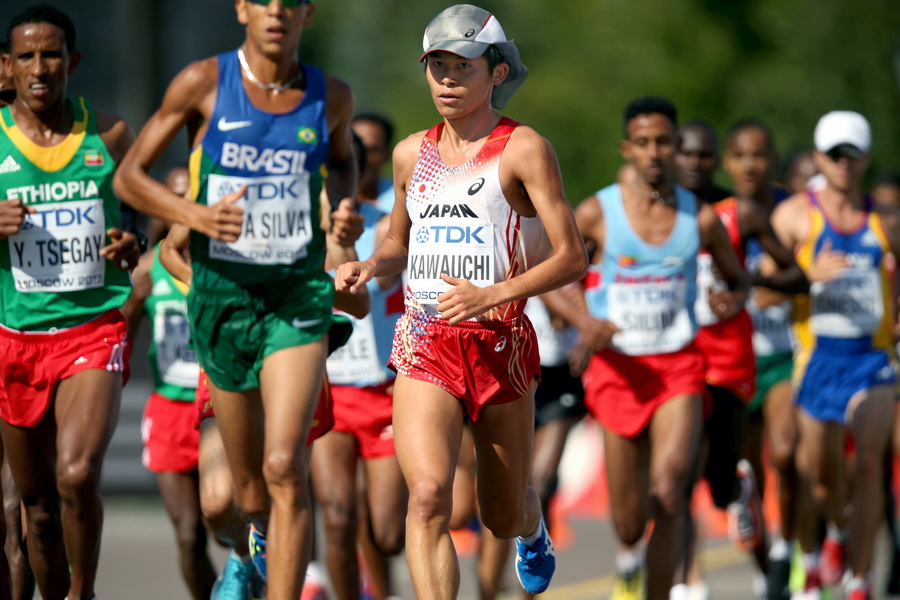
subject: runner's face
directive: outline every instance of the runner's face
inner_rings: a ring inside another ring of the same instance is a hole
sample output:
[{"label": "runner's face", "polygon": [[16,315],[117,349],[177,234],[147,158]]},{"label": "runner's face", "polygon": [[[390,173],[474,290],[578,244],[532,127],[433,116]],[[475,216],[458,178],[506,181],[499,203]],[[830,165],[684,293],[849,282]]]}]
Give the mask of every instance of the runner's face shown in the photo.
[{"label": "runner's face", "polygon": [[427,55],[426,77],[429,84],[433,100],[440,115],[446,118],[457,118],[467,115],[480,108],[490,107],[491,95],[494,86],[502,82],[508,71],[508,65],[503,64],[496,66],[492,74],[489,70],[487,59],[483,56],[473,59],[469,59],[447,52],[437,51]]},{"label": "runner's face", "polygon": [[248,40],[253,42],[265,55],[276,59],[288,56],[296,56],[303,29],[311,25],[314,11],[314,3],[302,3],[295,6],[286,6],[279,0],[273,0],[267,4],[259,4],[250,0],[236,0],[236,9],[239,22],[246,26]]},{"label": "runner's face", "polygon": [[860,189],[863,176],[868,166],[870,156],[866,153],[858,158],[851,158],[847,156],[840,156],[837,160],[817,150],[813,154],[814,161],[818,169],[825,177],[830,187],[844,193],[851,193]]},{"label": "runner's face", "polygon": [[9,73],[12,77],[18,99],[36,113],[55,107],[64,101],[68,78],[75,72],[80,56],[76,51],[70,55],[67,51],[64,32],[60,28],[48,23],[26,23],[13,29],[10,40]]},{"label": "runner's face", "polygon": [[757,127],[748,127],[735,132],[729,140],[725,155],[724,166],[732,180],[737,194],[743,197],[753,197],[764,187],[768,184],[768,179],[773,160],[765,131]]},{"label": "runner's face", "polygon": [[390,151],[383,126],[375,122],[362,119],[352,122],[351,126],[354,132],[360,139],[366,149],[366,167],[360,175],[360,185],[378,178],[382,168],[390,157]]},{"label": "runner's face", "polygon": [[4,54],[0,56],[0,108],[9,104],[11,104],[15,97],[15,90],[11,75],[8,74],[7,67],[9,64],[9,54]]},{"label": "runner's face", "polygon": [[676,159],[679,183],[688,189],[697,191],[709,188],[712,184],[715,171],[718,165],[716,143],[711,133],[704,128],[687,126],[680,131],[680,143]]},{"label": "runner's face", "polygon": [[629,121],[627,129],[628,139],[622,142],[621,151],[626,160],[633,164],[639,178],[655,188],[671,182],[674,169],[674,162],[676,139],[676,133],[674,125],[668,117],[659,113],[638,115]]}]

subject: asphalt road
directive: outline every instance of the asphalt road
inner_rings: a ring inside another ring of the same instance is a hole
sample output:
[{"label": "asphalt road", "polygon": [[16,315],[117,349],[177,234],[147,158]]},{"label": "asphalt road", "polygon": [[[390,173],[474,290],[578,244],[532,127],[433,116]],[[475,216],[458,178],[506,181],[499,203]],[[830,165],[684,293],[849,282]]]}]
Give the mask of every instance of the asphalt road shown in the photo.
[{"label": "asphalt road", "polygon": [[[113,497],[106,500],[106,517],[97,592],[100,600],[148,600],[189,598],[177,570],[173,535],[160,501],[151,497]],[[582,600],[608,597],[612,587],[613,560],[615,545],[609,523],[603,520],[579,518],[568,521],[574,536],[568,546],[558,551],[558,569],[551,588],[540,597],[549,600]],[[747,559],[732,549],[725,539],[705,541],[701,551],[701,563],[714,600],[751,600],[752,569]],[[474,558],[464,558],[461,562],[462,576],[460,599],[477,599]],[[414,599],[404,557],[400,556],[394,563],[395,579],[402,599]],[[510,563],[505,577],[506,589],[503,599],[519,598],[518,584]],[[226,553],[217,548],[214,552],[217,564],[222,564]],[[887,554],[885,538],[880,546],[881,564]]]}]

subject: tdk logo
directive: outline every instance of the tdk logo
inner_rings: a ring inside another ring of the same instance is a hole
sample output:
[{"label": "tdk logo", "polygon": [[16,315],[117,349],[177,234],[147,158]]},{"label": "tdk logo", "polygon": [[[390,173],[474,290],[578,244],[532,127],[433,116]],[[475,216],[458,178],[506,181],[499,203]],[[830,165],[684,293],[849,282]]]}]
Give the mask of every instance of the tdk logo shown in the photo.
[{"label": "tdk logo", "polygon": [[93,206],[86,208],[65,208],[63,207],[26,215],[22,228],[24,231],[33,227],[39,227],[45,229],[49,227],[56,228],[61,228],[75,226],[81,226],[85,224],[93,225],[97,223],[92,213],[97,206]]},{"label": "tdk logo", "polygon": [[246,185],[247,189],[243,197],[246,201],[262,201],[286,198],[298,198],[303,185],[299,179],[292,179],[285,181],[253,181],[245,180],[240,182],[223,180],[217,189],[220,198],[237,191],[242,185]]},{"label": "tdk logo", "polygon": [[483,245],[487,242],[481,237],[483,234],[484,226],[473,227],[463,226],[455,226],[433,225],[433,226],[421,226],[416,235],[416,240],[420,243],[426,243],[431,242],[435,243],[456,244],[479,244]]}]

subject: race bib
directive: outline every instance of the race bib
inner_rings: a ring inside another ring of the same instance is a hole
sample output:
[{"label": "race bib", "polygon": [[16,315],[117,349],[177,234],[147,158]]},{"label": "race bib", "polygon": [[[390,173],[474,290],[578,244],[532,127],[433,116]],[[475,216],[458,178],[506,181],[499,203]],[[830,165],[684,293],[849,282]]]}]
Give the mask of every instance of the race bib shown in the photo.
[{"label": "race bib", "polygon": [[610,283],[607,297],[609,319],[623,331],[612,336],[611,348],[628,355],[645,355],[675,352],[688,345],[695,335],[688,310],[686,282],[682,279],[671,279],[658,282],[632,283]]},{"label": "race bib", "polygon": [[207,204],[214,207],[225,196],[240,189],[243,184],[247,186],[246,193],[235,205],[244,210],[242,232],[237,241],[230,243],[209,239],[209,253],[211,258],[236,263],[265,265],[290,264],[307,256],[307,247],[313,236],[310,212],[312,207],[306,178],[293,175],[256,177],[252,178],[209,174]]},{"label": "race bib", "polygon": [[439,295],[452,287],[441,279],[442,274],[464,279],[479,287],[485,287],[494,284],[494,232],[491,222],[466,219],[442,219],[433,223],[421,222],[413,226],[411,231],[407,273],[410,290],[420,304],[437,304]]},{"label": "race bib", "polygon": [[190,329],[186,311],[186,302],[182,300],[157,302],[153,326],[157,367],[161,378],[165,383],[191,389],[197,387],[199,375],[199,365],[194,352],[190,346]]},{"label": "race bib", "polygon": [[884,315],[884,306],[882,294],[880,271],[876,268],[848,269],[843,276],[836,280],[813,283],[810,288],[811,310],[811,322],[814,333],[821,336],[841,338],[857,338],[872,335],[881,325]]},{"label": "race bib", "polygon": [[754,302],[755,292],[751,290],[750,298],[746,305],[753,322],[753,331],[752,340],[755,354],[759,356],[769,356],[774,354],[792,352],[794,345],[791,323],[791,314],[794,303],[790,300],[762,309]]},{"label": "race bib", "polygon": [[33,206],[38,211],[33,214],[26,214],[21,230],[8,238],[12,273],[17,291],[26,293],[35,292],[70,292],[104,287],[105,259],[99,252],[105,245],[106,224],[102,199],[95,199]]},{"label": "race bib", "polygon": [[336,385],[351,385],[361,382],[379,383],[386,379],[383,365],[378,357],[374,328],[371,316],[367,316],[362,320],[350,317],[353,325],[353,332],[347,343],[329,356],[326,365],[329,382]]}]

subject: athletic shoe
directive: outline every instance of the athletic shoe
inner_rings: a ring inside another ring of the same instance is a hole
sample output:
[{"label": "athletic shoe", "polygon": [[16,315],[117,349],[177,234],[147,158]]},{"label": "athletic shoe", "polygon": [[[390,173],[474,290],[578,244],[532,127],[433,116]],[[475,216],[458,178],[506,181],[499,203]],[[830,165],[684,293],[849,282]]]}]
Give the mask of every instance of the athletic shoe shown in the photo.
[{"label": "athletic shoe", "polygon": [[742,552],[752,552],[759,548],[763,541],[764,522],[761,504],[756,488],[752,467],[748,461],[742,459],[737,466],[737,474],[740,481],[741,492],[738,500],[730,504],[727,509],[728,522],[727,526],[730,539]]},{"label": "athletic shoe", "polygon": [[635,570],[623,573],[616,573],[616,578],[613,587],[612,595],[609,600],[641,600],[643,597],[643,576],[641,568]]},{"label": "athletic shoe", "polygon": [[522,543],[519,538],[516,538],[516,548],[517,552],[516,569],[518,580],[527,593],[536,594],[543,592],[548,588],[555,569],[556,557],[555,550],[542,519],[540,523],[541,533],[540,537],[531,548]]},{"label": "athletic shoe", "polygon": [[708,585],[704,580],[699,580],[687,585],[688,593],[688,600],[710,600],[710,590]]},{"label": "athletic shoe", "polygon": [[872,596],[864,586],[860,588],[856,588],[847,592],[845,596],[845,600],[871,600]]},{"label": "athletic shoe", "polygon": [[826,586],[831,586],[839,584],[842,580],[846,568],[847,552],[846,543],[827,535],[821,547],[819,562],[819,571],[821,575],[822,584]]},{"label": "athletic shoe", "polygon": [[822,581],[818,569],[811,569],[806,572],[805,582],[802,590],[793,593],[790,600],[820,600],[822,592]]},{"label": "athletic shoe", "polygon": [[266,535],[257,531],[254,525],[251,524],[249,536],[249,549],[251,560],[264,583],[267,581],[266,556]]},{"label": "athletic shoe", "polygon": [[790,590],[791,562],[790,556],[780,559],[774,559],[770,557],[768,561],[767,586],[767,600],[788,600],[791,596]]},{"label": "athletic shoe", "polygon": [[229,556],[222,573],[216,581],[211,594],[211,600],[250,600],[248,585],[253,575],[254,569],[252,563],[243,563],[239,557],[232,552]]},{"label": "athletic shoe", "polygon": [[316,562],[310,562],[307,568],[304,582],[300,598],[300,600],[328,600],[328,593],[324,575],[321,566]]}]

